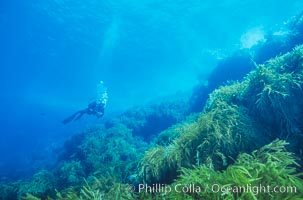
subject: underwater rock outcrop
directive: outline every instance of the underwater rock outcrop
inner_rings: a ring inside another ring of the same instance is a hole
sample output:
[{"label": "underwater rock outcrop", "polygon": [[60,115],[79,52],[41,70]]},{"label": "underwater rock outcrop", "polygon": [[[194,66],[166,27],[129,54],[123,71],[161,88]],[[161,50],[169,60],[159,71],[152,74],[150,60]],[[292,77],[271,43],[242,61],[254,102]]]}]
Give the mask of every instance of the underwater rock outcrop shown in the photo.
[{"label": "underwater rock outcrop", "polygon": [[201,112],[203,109],[210,93],[219,87],[226,84],[230,81],[235,81],[240,80],[248,74],[252,70],[255,68],[255,64],[253,63],[252,58],[249,51],[245,50],[239,50],[232,55],[226,58],[219,61],[217,65],[212,71],[207,80],[207,84],[200,84],[195,87],[192,93],[189,103],[191,112]]},{"label": "underwater rock outcrop", "polygon": [[136,107],[128,110],[119,116],[114,119],[108,121],[105,125],[108,129],[109,128],[118,123],[123,124],[128,128],[132,130],[133,134],[142,138],[146,141],[149,142],[160,132],[166,129],[175,124],[183,121],[190,112],[187,98],[181,95],[176,96],[172,96],[168,99],[163,99],[159,102],[144,106]]},{"label": "underwater rock outcrop", "polygon": [[299,15],[295,16],[287,22],[286,23],[283,29],[274,32],[274,31],[268,33],[265,37],[265,41],[262,42],[256,45],[252,48],[254,60],[258,63],[263,63],[271,58],[275,57],[275,56],[287,53],[287,52],[292,50],[295,46],[303,43],[303,13],[302,11]]},{"label": "underwater rock outcrop", "polygon": [[181,169],[181,175],[170,185],[166,185],[162,193],[157,193],[153,196],[148,193],[141,193],[141,199],[301,199],[303,196],[301,192],[303,188],[303,181],[299,178],[300,174],[296,173],[296,163],[294,154],[290,153],[286,150],[287,143],[282,140],[277,140],[256,150],[249,154],[245,153],[241,153],[236,160],[234,164],[228,166],[226,170],[219,171],[205,165],[196,166],[192,169],[184,168]]},{"label": "underwater rock outcrop", "polygon": [[179,136],[172,140],[168,145],[164,146],[157,145],[146,152],[140,163],[140,167],[139,176],[142,177],[142,181],[150,184],[160,182],[169,183],[177,177],[179,170],[183,167],[190,167],[194,165],[199,165],[203,163],[212,168],[218,169],[222,169],[231,163],[230,158],[237,156],[237,153],[244,150],[249,151],[255,148],[252,141],[257,141],[255,127],[248,114],[248,110],[244,108],[229,104],[223,101],[218,101],[215,108],[211,109],[211,111],[201,114],[195,122],[190,123],[178,128]]},{"label": "underwater rock outcrop", "polygon": [[291,142],[290,149],[298,152],[302,150],[300,146],[303,142],[302,138],[303,126],[302,118],[303,110],[302,100],[303,96],[302,88],[303,80],[303,46],[298,46],[292,51],[282,56],[269,60],[266,64],[258,65],[256,69],[249,73],[245,79],[241,82],[231,83],[230,85],[221,87],[215,90],[210,96],[203,111],[196,121],[179,128],[180,134],[167,145],[162,146],[158,145],[147,151],[140,163],[139,175],[143,182],[151,184],[158,182],[171,183],[177,176],[179,171],[184,167],[189,168],[203,164],[214,170],[220,170],[227,166],[237,157],[239,152],[250,152],[254,148],[258,148],[271,141],[278,138],[287,140]]},{"label": "underwater rock outcrop", "polygon": [[256,67],[256,64],[264,64],[268,60],[286,53],[290,51],[295,47],[303,43],[303,12],[296,16],[291,19],[285,24],[279,30],[266,33],[264,41],[261,41],[255,45],[250,49],[243,49],[239,50],[233,54],[224,59],[220,60],[217,65],[208,77],[207,84],[203,83],[196,86],[193,91],[189,102],[190,104],[190,112],[201,112],[208,98],[208,94],[220,86],[225,85],[230,81],[241,81],[247,74],[250,71]]}]

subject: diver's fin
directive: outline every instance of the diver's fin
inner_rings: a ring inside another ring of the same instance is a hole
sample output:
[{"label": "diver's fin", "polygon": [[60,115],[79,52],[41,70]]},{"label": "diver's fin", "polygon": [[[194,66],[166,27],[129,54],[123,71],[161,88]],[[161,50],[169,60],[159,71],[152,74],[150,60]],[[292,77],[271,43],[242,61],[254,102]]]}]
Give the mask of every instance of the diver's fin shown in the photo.
[{"label": "diver's fin", "polygon": [[[83,112],[82,110],[80,111],[79,111],[75,113],[69,117],[63,120],[62,122],[64,125],[72,121],[73,121],[77,114]],[[79,117],[78,115],[77,120]],[[84,114],[80,115],[81,116]]]},{"label": "diver's fin", "polygon": [[64,125],[72,121],[74,117],[73,115],[63,120],[62,122]]},{"label": "diver's fin", "polygon": [[85,110],[78,111],[79,115],[75,118],[75,121],[80,119],[86,112],[86,108]]}]

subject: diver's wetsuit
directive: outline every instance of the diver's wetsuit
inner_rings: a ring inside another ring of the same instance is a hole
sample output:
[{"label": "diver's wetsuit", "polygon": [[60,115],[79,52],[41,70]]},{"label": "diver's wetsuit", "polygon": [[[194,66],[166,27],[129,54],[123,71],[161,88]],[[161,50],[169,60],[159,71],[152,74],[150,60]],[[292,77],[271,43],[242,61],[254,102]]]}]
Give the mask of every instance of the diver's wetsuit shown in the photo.
[{"label": "diver's wetsuit", "polygon": [[104,114],[105,104],[103,102],[97,101],[93,101],[95,102],[90,103],[86,109],[78,111],[71,116],[62,121],[63,124],[66,124],[74,120],[78,120],[79,119],[85,114],[91,115],[95,115],[97,118],[101,118]]}]

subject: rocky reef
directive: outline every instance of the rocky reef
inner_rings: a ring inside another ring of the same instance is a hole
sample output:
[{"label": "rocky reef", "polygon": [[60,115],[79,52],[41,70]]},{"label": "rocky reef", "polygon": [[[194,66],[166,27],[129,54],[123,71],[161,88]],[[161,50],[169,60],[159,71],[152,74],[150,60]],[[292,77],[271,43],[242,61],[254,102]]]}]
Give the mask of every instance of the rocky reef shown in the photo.
[{"label": "rocky reef", "polygon": [[[96,199],[108,199],[112,200],[129,199],[303,199],[303,181],[302,177],[303,111],[303,45],[299,45],[280,55],[261,63],[250,60],[253,69],[242,79],[222,83],[212,89],[204,87],[196,87],[191,97],[161,102],[154,105],[131,109],[118,117],[98,126],[90,128],[81,133],[75,135],[66,141],[56,166],[50,170],[41,170],[29,179],[0,184],[0,199],[24,199],[28,200],[47,199]],[[288,37],[300,42],[302,27],[302,16],[299,16],[293,26],[293,33]],[[258,50],[259,59],[263,50]],[[205,98],[205,91],[211,92]],[[200,110],[196,109],[200,102]]]}]

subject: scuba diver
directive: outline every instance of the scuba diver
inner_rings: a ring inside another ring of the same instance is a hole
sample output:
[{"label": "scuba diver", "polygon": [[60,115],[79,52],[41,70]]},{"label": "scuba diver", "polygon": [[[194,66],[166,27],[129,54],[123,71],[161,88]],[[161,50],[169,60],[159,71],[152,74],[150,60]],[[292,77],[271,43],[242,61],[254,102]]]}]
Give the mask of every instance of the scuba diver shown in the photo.
[{"label": "scuba diver", "polygon": [[62,123],[65,124],[66,124],[74,120],[78,120],[85,114],[91,115],[95,115],[97,118],[101,118],[104,114],[104,112],[107,102],[108,98],[107,91],[103,84],[103,80],[98,83],[97,90],[97,100],[96,100],[89,104],[87,108],[78,111],[69,117],[63,120]]}]

